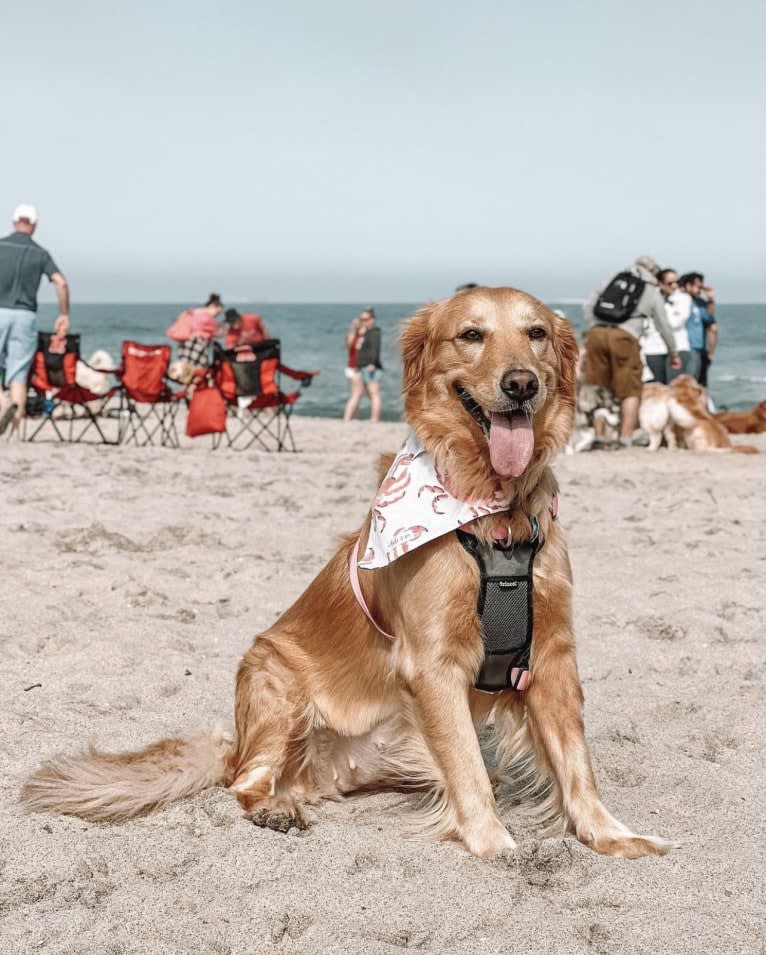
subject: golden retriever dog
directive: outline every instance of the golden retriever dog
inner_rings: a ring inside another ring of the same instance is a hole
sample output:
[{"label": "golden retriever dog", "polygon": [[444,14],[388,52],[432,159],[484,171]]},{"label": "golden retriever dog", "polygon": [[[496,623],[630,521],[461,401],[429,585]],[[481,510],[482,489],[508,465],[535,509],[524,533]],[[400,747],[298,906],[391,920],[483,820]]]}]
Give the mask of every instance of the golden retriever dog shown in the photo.
[{"label": "golden retriever dog", "polygon": [[708,411],[706,390],[691,375],[681,375],[674,379],[669,386],[670,398],[668,403],[670,415],[677,430],[681,435],[684,446],[692,450],[711,450],[753,454],[758,453],[755,447],[743,445],[732,445],[727,428]]},{"label": "golden retriever dog", "polygon": [[[577,346],[569,325],[531,296],[511,288],[477,288],[421,309],[404,327],[402,341],[406,419],[456,497],[466,501],[503,493],[508,510],[473,522],[477,539],[489,543],[497,536],[498,519],[515,541],[530,540],[535,517],[544,541],[534,562],[533,636],[527,689],[487,693],[474,688],[484,654],[477,602],[480,581],[476,563],[452,532],[432,540],[380,569],[358,571],[365,600],[377,624],[396,638],[388,641],[366,617],[350,586],[349,560],[356,543],[367,539],[370,514],[358,532],[348,537],[303,594],[247,651],[236,674],[235,737],[209,732],[161,740],[138,752],[111,754],[94,750],[55,758],[28,777],[20,797],[30,810],[70,813],[94,820],[123,820],[214,785],[227,785],[255,824],[281,830],[305,826],[305,806],[356,791],[411,786],[424,790],[423,823],[436,836],[458,840],[475,856],[490,857],[516,846],[498,811],[494,790],[523,770],[528,786],[562,827],[598,853],[633,858],[666,852],[670,845],[656,836],[636,835],[607,811],[599,797],[584,734],[582,691],[577,669],[572,618],[572,581],[564,534],[551,512],[557,484],[549,463],[568,440],[574,413]],[[486,768],[477,730],[487,726],[494,742],[493,779]]]},{"label": "golden retriever dog", "polygon": [[761,433],[766,431],[766,400],[746,411],[723,411],[715,414],[715,418],[729,433],[738,434],[744,434]]}]

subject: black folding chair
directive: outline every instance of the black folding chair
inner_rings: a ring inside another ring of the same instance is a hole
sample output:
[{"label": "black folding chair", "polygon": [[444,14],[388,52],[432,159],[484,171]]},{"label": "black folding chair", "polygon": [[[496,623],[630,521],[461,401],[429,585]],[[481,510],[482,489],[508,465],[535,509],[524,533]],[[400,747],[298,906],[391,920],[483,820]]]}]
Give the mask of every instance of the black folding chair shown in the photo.
[{"label": "black folding chair", "polygon": [[[291,415],[304,387],[308,387],[318,371],[298,371],[281,364],[281,344],[279,340],[269,339],[264,341],[226,350],[215,342],[212,369],[214,380],[224,397],[228,409],[226,433],[213,436],[213,446],[218,447],[225,442],[227,447],[243,451],[255,445],[270,451],[297,450],[291,427]],[[282,374],[300,383],[298,390],[286,393],[282,391]]]},{"label": "black folding chair", "polygon": [[[26,441],[50,440],[73,443],[90,443],[112,445],[119,444],[119,425],[115,424],[116,434],[114,438],[107,437],[106,419],[102,416],[110,399],[119,391],[118,385],[112,387],[100,395],[76,383],[77,362],[82,361],[80,354],[80,334],[69,334],[64,340],[47,332],[39,332],[37,349],[30,369],[29,386],[31,393],[27,402],[23,428],[24,437]],[[115,370],[91,369],[107,376],[113,374]]]}]

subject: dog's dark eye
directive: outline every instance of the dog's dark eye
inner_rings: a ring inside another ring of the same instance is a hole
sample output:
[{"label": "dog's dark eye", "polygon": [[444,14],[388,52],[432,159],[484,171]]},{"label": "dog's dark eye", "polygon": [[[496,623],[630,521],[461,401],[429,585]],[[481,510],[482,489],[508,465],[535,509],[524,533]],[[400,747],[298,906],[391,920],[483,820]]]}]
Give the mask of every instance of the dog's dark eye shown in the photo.
[{"label": "dog's dark eye", "polygon": [[477,329],[469,328],[459,334],[458,338],[465,341],[480,342],[484,339],[482,335]]},{"label": "dog's dark eye", "polygon": [[531,340],[541,340],[546,338],[547,334],[544,328],[539,326],[534,326],[528,330],[528,335]]}]

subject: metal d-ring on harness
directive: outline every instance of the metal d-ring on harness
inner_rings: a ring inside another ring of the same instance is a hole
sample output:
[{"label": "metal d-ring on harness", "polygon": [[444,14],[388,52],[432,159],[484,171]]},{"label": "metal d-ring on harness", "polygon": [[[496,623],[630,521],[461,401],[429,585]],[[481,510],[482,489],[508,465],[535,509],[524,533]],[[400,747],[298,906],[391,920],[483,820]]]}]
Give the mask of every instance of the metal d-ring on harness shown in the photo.
[{"label": "metal d-ring on harness", "polygon": [[480,621],[484,651],[484,659],[475,685],[477,689],[493,692],[509,689],[524,690],[529,683],[529,665],[533,628],[533,562],[540,545],[538,520],[532,517],[532,540],[514,542],[509,546],[499,544],[489,545],[480,543],[475,536],[459,529],[455,532],[461,544],[477,563],[480,575],[480,583],[477,608]]}]

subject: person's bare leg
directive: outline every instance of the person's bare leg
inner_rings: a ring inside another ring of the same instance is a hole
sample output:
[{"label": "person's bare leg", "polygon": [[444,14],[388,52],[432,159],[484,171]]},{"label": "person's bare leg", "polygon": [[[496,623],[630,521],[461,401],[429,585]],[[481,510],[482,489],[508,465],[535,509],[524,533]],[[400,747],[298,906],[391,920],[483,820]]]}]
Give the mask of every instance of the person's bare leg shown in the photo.
[{"label": "person's bare leg", "polygon": [[350,421],[354,418],[363,393],[363,384],[360,372],[355,372],[353,377],[350,381],[350,393],[344,410],[343,421],[346,422]]},{"label": "person's bare leg", "polygon": [[8,437],[11,439],[18,437],[22,420],[24,416],[27,396],[27,385],[25,381],[13,381],[8,385],[10,400],[11,403],[16,405],[16,410],[11,424],[11,428]]},{"label": "person's bare leg", "polygon": [[639,417],[640,396],[632,396],[622,399],[621,405],[621,412],[620,435],[621,439],[631,440],[634,430],[638,427]]},{"label": "person's bare leg", "polygon": [[377,423],[380,419],[381,401],[380,390],[380,386],[378,382],[370,382],[366,387],[367,394],[369,398],[371,406],[371,421]]}]

